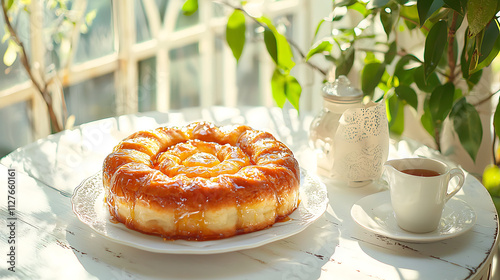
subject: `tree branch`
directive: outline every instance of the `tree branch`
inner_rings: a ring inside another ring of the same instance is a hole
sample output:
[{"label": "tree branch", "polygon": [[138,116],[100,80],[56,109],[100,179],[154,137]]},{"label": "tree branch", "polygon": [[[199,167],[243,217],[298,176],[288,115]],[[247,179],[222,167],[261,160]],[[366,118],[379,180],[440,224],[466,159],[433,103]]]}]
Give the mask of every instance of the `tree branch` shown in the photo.
[{"label": "tree branch", "polygon": [[449,72],[448,81],[452,83],[455,83],[456,76],[455,74],[456,62],[454,58],[454,44],[456,32],[456,24],[458,16],[458,13],[454,10],[451,24],[449,28],[448,37],[448,62],[450,70]]},{"label": "tree branch", "polygon": [[475,106],[475,107],[480,105],[488,101],[495,95],[500,92],[500,89],[498,89],[498,90],[492,93],[483,99],[475,103],[471,103],[471,105]]},{"label": "tree branch", "polygon": [[17,33],[13,27],[9,17],[8,18],[6,3],[5,5],[5,0],[1,0],[2,10],[6,26],[10,34],[10,38],[9,39],[14,41],[18,45],[20,49],[20,60],[27,73],[33,84],[41,95],[45,102],[48,108],[49,114],[53,127],[57,132],[62,130],[52,106],[52,98],[48,92],[48,83],[41,85],[34,76],[28,58],[24,45],[17,34]]},{"label": "tree branch", "polygon": [[[289,38],[285,36],[285,38],[290,45],[298,52],[304,62],[308,65],[315,70],[319,71],[323,76],[327,76],[327,71],[324,70],[309,61],[305,61],[306,56],[302,50],[300,48],[294,41]],[[260,26],[266,28],[270,28],[267,26],[251,15],[244,9],[241,7],[236,6],[226,1],[216,1],[231,8],[235,10],[238,10],[242,12]]]},{"label": "tree branch", "polygon": [[[404,19],[405,20],[414,24],[417,26],[419,26],[419,23],[415,21],[414,20],[404,16],[404,15],[399,14],[399,17]],[[430,29],[424,25],[420,27],[427,31],[431,30]]]}]

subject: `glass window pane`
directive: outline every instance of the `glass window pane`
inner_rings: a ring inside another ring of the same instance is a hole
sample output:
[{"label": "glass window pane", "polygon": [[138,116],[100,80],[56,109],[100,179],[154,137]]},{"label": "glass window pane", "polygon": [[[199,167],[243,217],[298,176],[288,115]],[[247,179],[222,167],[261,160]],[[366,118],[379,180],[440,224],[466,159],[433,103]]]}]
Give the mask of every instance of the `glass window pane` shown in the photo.
[{"label": "glass window pane", "polygon": [[198,10],[193,14],[188,16],[184,15],[182,10],[179,10],[179,12],[175,28],[174,30],[177,31],[193,26],[199,23],[199,10]]},{"label": "glass window pane", "polygon": [[171,50],[169,54],[171,62],[170,68],[171,94],[171,107],[174,109],[179,109],[185,107],[198,106],[200,105],[198,92],[199,88],[200,75],[199,70],[200,68],[198,44],[193,44],[177,49]]},{"label": "glass window pane", "polygon": [[156,89],[157,91],[156,82],[157,79],[156,74],[156,56],[139,62],[138,67],[138,73],[139,77],[138,81],[139,85],[138,92],[138,103],[139,111],[142,112],[156,110]]},{"label": "glass window pane", "polygon": [[107,55],[113,53],[115,48],[114,43],[113,20],[111,1],[87,1],[88,4],[87,9],[87,13],[96,10],[96,16],[93,20],[86,33],[81,34],[74,60],[75,63],[80,63]]},{"label": "glass window pane", "polygon": [[218,3],[213,2],[215,3],[212,3],[213,15],[213,17],[225,17],[226,15],[226,11],[225,8],[227,7],[222,4]]},{"label": "glass window pane", "polygon": [[168,4],[169,4],[169,0],[155,0],[156,3],[160,14],[161,22],[163,23],[164,21],[167,8]]},{"label": "glass window pane", "polygon": [[142,1],[134,1],[135,5],[136,28],[136,42],[143,42],[151,39],[151,36],[149,28],[149,23],[145,12],[143,6]]},{"label": "glass window pane", "polygon": [[114,78],[114,74],[112,73],[94,79],[82,82],[64,89],[64,93],[69,115],[75,115],[76,119],[75,125],[113,116],[116,114],[116,107]]},{"label": "glass window pane", "polygon": [[[248,35],[252,37],[247,39],[244,48],[244,55],[241,56],[237,66],[237,79],[238,97],[237,104],[241,106],[250,105],[248,106],[261,105],[261,99],[259,91],[260,80],[259,79],[259,71],[261,62],[259,56],[262,49],[260,44],[263,44],[262,38],[262,34],[258,34],[254,32],[249,32]],[[258,26],[253,23],[251,30],[257,30]]]},{"label": "glass window pane", "polygon": [[33,141],[33,136],[31,128],[31,123],[29,117],[29,112],[30,102],[20,102],[1,108],[0,109],[0,119],[4,120],[0,124],[0,131],[2,131],[2,137],[0,137],[0,158],[11,152],[17,148],[25,145]]},{"label": "glass window pane", "polygon": [[[0,43],[0,90],[4,89],[9,88],[24,81],[28,80],[28,76],[25,70],[20,61],[19,55],[16,59],[12,65],[8,67],[4,64],[3,59],[5,53],[7,49],[9,44],[8,40],[3,43]],[[27,13],[23,11],[20,12],[20,17],[14,17],[15,25],[14,27],[19,34],[19,37],[22,41],[24,45],[29,57],[30,53],[30,42],[28,34],[28,28]],[[5,24],[4,17],[0,15],[0,38],[3,38],[5,33]]]},{"label": "glass window pane", "polygon": [[[214,64],[212,69],[214,77],[215,82],[214,83],[214,91],[215,97],[214,104],[217,105],[223,105],[223,88],[224,74],[222,53],[225,42],[225,36],[224,38],[220,36],[215,36],[215,47]],[[232,93],[235,94],[237,93]]]}]

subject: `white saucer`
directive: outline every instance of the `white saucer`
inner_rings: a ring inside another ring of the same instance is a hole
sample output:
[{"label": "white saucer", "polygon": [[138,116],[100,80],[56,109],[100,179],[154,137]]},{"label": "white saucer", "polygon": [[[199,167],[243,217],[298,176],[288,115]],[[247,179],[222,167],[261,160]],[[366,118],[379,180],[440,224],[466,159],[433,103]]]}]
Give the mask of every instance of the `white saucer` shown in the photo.
[{"label": "white saucer", "polygon": [[364,197],[354,204],[351,210],[351,215],[356,222],[363,227],[371,232],[397,240],[416,243],[420,243],[433,242],[450,238],[460,235],[472,228],[476,221],[476,215],[473,209],[464,201],[454,197],[451,198],[445,205],[440,223],[437,230],[427,233],[419,234],[406,231],[400,228],[397,224],[392,207],[389,190]]}]

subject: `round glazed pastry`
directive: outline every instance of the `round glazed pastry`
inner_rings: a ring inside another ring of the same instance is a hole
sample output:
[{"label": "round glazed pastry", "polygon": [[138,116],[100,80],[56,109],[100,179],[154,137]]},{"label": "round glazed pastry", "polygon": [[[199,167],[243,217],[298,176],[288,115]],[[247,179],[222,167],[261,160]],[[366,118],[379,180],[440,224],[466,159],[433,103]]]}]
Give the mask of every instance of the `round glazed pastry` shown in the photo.
[{"label": "round glazed pastry", "polygon": [[273,137],[270,133],[254,130],[247,126],[236,125],[219,127],[207,122],[197,122],[181,128],[171,127],[161,127],[154,130],[136,132],[119,143],[105,160],[103,167],[103,180],[108,208],[111,215],[129,228],[145,233],[159,235],[167,239],[207,240],[224,238],[263,229],[286,217],[294,211],[298,204],[300,172],[298,164],[290,149]]}]

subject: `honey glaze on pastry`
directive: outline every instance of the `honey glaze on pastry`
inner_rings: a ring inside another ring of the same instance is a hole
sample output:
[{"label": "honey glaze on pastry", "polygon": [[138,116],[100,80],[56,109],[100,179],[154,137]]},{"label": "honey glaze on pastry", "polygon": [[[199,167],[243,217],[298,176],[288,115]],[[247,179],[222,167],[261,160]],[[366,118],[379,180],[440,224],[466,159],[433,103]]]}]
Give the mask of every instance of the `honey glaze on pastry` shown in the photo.
[{"label": "honey glaze on pastry", "polygon": [[105,160],[103,166],[103,181],[108,209],[113,218],[130,228],[145,233],[159,235],[167,239],[205,240],[225,238],[238,234],[252,232],[272,226],[276,222],[287,218],[298,206],[300,172],[298,164],[290,149],[273,137],[270,133],[254,130],[247,126],[240,125],[219,127],[207,122],[196,122],[184,127],[161,127],[154,130],[136,132],[119,143]]}]

